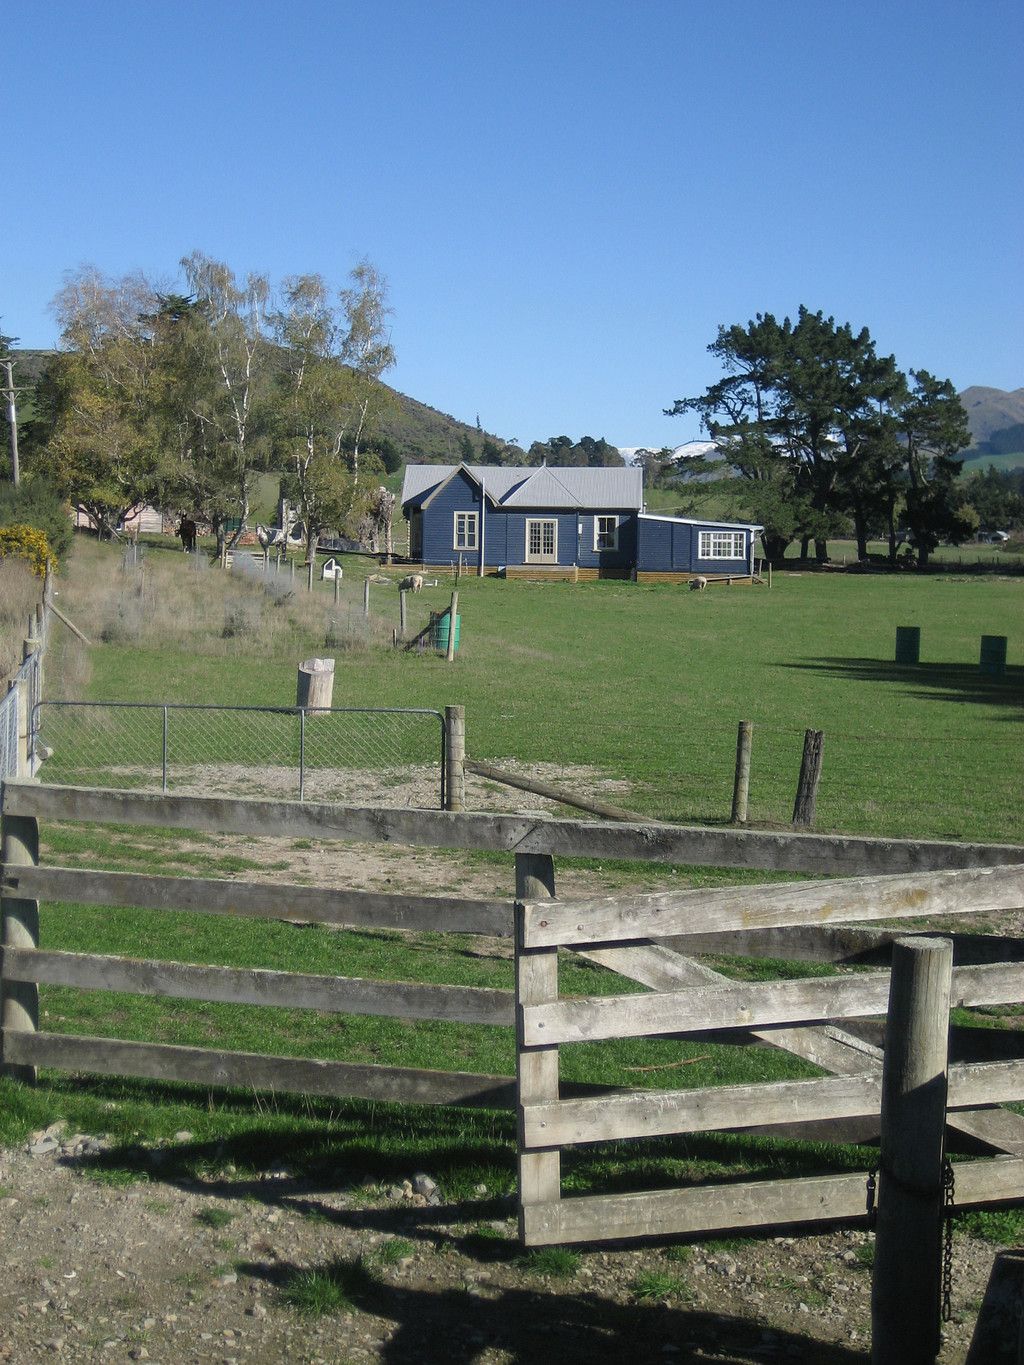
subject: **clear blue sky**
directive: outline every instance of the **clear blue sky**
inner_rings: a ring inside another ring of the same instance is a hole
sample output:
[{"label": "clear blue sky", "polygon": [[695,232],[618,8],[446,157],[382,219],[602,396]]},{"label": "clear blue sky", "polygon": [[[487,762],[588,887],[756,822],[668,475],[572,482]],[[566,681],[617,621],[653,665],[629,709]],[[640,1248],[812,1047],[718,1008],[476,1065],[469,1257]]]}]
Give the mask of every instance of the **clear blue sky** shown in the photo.
[{"label": "clear blue sky", "polygon": [[275,277],[316,270],[339,285],[359,256],[368,255],[390,279],[397,388],[522,444],[557,434],[604,436],[617,445],[678,443],[699,433],[691,420],[663,418],[662,409],[719,377],[706,348],[719,325],[808,306],[870,330],[882,350],[957,385],[1024,386],[1023,292],[1024,6],[1017,0],[676,0],[515,0],[294,0],[289,4],[252,0],[11,0],[1,22],[5,189],[0,216],[0,320],[24,345],[49,346],[57,339],[48,306],[65,270],[87,262],[116,275],[138,267],[172,284],[180,256],[193,249]]}]

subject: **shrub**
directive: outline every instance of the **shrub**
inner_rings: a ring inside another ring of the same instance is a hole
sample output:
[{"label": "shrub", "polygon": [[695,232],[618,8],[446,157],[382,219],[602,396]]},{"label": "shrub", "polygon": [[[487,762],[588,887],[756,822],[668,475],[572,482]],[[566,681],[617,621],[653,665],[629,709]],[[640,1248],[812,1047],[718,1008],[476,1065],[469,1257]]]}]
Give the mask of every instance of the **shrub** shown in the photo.
[{"label": "shrub", "polygon": [[21,525],[29,526],[44,533],[49,545],[52,557],[59,560],[65,557],[71,546],[73,530],[66,506],[47,486],[35,481],[17,485],[0,483],[0,528]]},{"label": "shrub", "polygon": [[222,638],[252,638],[258,635],[261,615],[259,601],[252,598],[239,597],[226,601],[224,611],[224,623],[222,629]]},{"label": "shrub", "polygon": [[38,577],[45,577],[47,564],[54,558],[52,550],[46,536],[41,530],[26,524],[13,524],[0,527],[0,557],[15,556],[24,559]]}]

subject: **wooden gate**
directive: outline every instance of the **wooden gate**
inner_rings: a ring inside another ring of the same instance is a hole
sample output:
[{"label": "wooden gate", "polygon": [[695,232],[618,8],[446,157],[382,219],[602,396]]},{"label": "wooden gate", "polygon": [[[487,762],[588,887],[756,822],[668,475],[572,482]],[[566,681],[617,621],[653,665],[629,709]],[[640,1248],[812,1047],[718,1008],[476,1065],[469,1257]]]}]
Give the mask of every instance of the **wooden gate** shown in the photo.
[{"label": "wooden gate", "polygon": [[[879,1117],[881,1098],[880,1051],[836,1023],[886,1014],[889,972],[750,984],[729,980],[686,955],[710,948],[748,952],[759,933],[785,958],[787,937],[803,957],[816,945],[820,956],[838,955],[827,925],[1024,908],[1024,865],[556,902],[550,860],[537,859],[531,869],[531,890],[516,907],[517,1001],[521,1157],[520,1227],[527,1245],[702,1233],[837,1220],[865,1214],[865,1177],[844,1175],[569,1198],[560,1195],[560,1153],[569,1145],[727,1129],[754,1129],[787,1135]],[[605,1039],[709,1032],[744,1042],[754,1038],[796,1053],[839,1075],[816,1080],[684,1090],[641,1090],[589,1099],[566,1098],[559,1090],[559,1046]],[[993,1105],[1024,1099],[1024,1060],[955,1065],[950,1072],[948,1127],[1000,1150],[1024,1154],[1024,1119]],[[953,1002],[968,1007],[1024,1000],[1024,939],[991,943],[993,957],[1012,953],[1015,960],[955,968]],[[561,947],[652,988],[650,993],[560,998],[557,956]],[[1024,1159],[970,1163],[957,1170],[957,1206],[1024,1197]],[[984,938],[975,938],[974,955],[984,954]]]}]

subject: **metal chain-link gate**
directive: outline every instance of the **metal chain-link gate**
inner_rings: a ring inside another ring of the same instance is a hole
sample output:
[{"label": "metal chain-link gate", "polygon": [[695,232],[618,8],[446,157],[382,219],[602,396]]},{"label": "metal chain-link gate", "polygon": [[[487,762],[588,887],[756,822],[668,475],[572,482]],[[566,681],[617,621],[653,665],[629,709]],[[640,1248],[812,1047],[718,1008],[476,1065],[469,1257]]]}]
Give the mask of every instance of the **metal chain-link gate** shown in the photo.
[{"label": "metal chain-link gate", "polygon": [[364,708],[250,707],[186,704],[182,703],[39,702],[32,710],[32,740],[36,751],[46,759],[42,772],[47,783],[211,795],[216,794],[415,807],[444,805],[444,716],[428,709]]}]

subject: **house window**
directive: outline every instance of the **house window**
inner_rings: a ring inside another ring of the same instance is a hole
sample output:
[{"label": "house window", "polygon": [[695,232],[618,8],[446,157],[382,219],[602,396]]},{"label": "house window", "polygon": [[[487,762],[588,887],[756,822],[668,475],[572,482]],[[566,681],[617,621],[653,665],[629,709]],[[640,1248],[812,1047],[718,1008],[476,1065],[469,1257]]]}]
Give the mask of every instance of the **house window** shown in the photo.
[{"label": "house window", "polygon": [[699,532],[698,558],[703,559],[725,560],[729,559],[746,560],[746,533],[741,531],[731,531],[713,530]]},{"label": "house window", "polygon": [[475,550],[478,545],[478,522],[479,514],[475,512],[455,512],[454,517],[454,550]]},{"label": "house window", "polygon": [[557,562],[557,519],[526,519],[526,562],[542,562],[553,563]]},{"label": "house window", "polygon": [[618,534],[619,520],[618,515],[596,515],[594,519],[594,551],[614,551],[618,549]]}]

